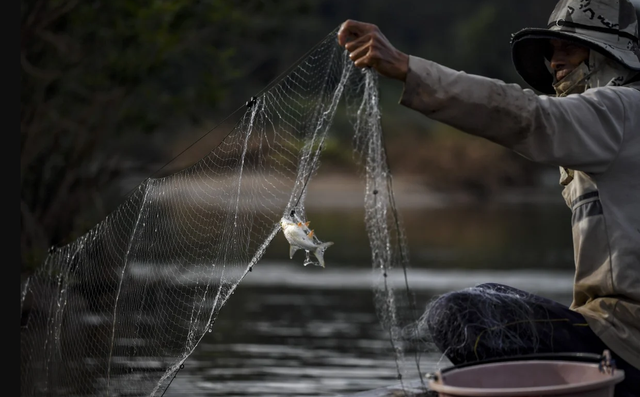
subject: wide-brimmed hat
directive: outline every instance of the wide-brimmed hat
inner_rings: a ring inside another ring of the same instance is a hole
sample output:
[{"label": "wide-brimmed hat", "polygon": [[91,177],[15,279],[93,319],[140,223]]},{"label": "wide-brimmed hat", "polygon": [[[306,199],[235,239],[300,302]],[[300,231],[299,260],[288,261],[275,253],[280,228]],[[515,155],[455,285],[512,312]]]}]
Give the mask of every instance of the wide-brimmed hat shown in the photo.
[{"label": "wide-brimmed hat", "polygon": [[525,28],[512,35],[511,44],[513,61],[517,71],[523,79],[535,89],[546,94],[554,94],[553,76],[547,65],[550,55],[549,39],[561,39],[574,41],[617,61],[633,70],[640,70],[640,51],[638,33],[638,18],[633,4],[628,0],[559,0],[549,19],[547,28]]}]

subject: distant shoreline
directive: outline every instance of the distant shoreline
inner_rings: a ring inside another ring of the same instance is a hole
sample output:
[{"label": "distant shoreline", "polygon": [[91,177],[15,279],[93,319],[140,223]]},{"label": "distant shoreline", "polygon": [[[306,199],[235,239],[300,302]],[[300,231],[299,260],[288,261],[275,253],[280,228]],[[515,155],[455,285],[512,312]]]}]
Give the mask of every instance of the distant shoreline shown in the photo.
[{"label": "distant shoreline", "polygon": [[[454,192],[443,192],[430,188],[421,182],[419,178],[403,175],[392,177],[393,192],[396,205],[400,208],[437,208],[455,205],[494,204],[555,204],[564,205],[560,187],[505,188],[489,197],[478,197],[472,193],[461,190]],[[316,176],[310,180],[306,200],[307,207],[322,208],[332,207],[341,208],[355,208],[363,206],[365,184],[363,178],[346,174],[326,174]]]}]

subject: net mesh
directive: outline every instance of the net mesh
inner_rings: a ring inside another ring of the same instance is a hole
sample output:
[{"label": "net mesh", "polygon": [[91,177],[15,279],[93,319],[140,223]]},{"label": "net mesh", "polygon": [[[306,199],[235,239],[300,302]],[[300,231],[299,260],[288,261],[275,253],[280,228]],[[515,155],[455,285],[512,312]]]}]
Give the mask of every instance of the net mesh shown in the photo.
[{"label": "net mesh", "polygon": [[408,294],[395,292],[387,280],[392,273],[406,271],[408,257],[400,220],[394,206],[390,174],[385,157],[377,95],[377,79],[375,71],[356,69],[336,40],[337,28],[295,65],[292,70],[252,100],[238,123],[216,148],[193,166],[163,178],[150,178],[141,183],[116,210],[75,242],[52,250],[42,267],[23,283],[21,299],[21,394],[26,395],[162,395],[201,339],[212,330],[216,317],[245,275],[255,266],[279,230],[282,216],[305,221],[305,199],[308,183],[317,171],[326,138],[342,97],[346,105],[346,112],[355,130],[354,143],[365,181],[365,221],[372,251],[373,286],[377,313],[384,329],[388,331],[401,378],[404,360],[401,332],[405,312],[410,309]]}]

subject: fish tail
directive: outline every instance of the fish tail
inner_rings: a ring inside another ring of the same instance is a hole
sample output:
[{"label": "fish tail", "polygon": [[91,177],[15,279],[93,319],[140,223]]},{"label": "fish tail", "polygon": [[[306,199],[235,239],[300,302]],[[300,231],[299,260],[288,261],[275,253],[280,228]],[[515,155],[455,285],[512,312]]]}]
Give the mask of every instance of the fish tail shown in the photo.
[{"label": "fish tail", "polygon": [[324,256],[324,252],[326,249],[334,244],[333,242],[325,242],[321,244],[314,250],[314,254],[318,260],[319,265],[324,268],[325,267]]}]

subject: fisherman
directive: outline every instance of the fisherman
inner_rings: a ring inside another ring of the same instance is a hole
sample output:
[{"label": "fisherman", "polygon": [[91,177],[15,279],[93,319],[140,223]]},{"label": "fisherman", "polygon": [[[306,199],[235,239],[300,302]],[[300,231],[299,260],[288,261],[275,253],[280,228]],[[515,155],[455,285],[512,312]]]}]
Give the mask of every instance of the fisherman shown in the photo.
[{"label": "fisherman", "polygon": [[560,0],[551,14],[547,28],[526,28],[512,35],[511,43],[513,63],[518,73],[533,89],[455,70],[431,61],[401,52],[392,45],[376,25],[350,20],[342,23],[337,38],[357,67],[372,68],[382,75],[405,83],[400,103],[433,119],[507,147],[532,161],[559,166],[563,198],[571,210],[575,268],[572,305],[568,307],[548,299],[504,285],[486,284],[442,295],[432,302],[426,314],[426,326],[436,346],[455,364],[500,357],[538,353],[603,353],[605,349],[611,352],[616,368],[625,370],[625,380],[616,386],[616,396],[640,396],[640,54],[636,11],[630,0]]}]

